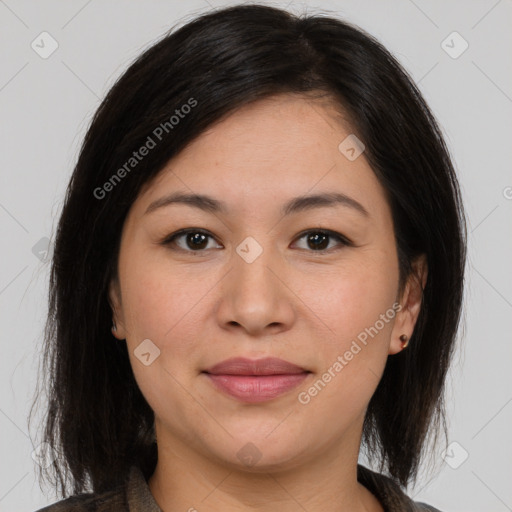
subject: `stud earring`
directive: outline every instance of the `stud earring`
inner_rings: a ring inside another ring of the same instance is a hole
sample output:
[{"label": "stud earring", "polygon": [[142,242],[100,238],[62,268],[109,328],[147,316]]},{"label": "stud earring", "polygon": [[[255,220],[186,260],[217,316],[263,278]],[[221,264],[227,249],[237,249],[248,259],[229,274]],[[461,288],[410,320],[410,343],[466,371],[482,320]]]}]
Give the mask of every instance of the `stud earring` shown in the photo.
[{"label": "stud earring", "polygon": [[116,332],[117,329],[115,323],[113,323],[112,328],[111,328],[113,332]]},{"label": "stud earring", "polygon": [[408,346],[409,340],[407,336],[408,335],[402,334],[399,339],[402,343],[402,350],[406,348]]}]

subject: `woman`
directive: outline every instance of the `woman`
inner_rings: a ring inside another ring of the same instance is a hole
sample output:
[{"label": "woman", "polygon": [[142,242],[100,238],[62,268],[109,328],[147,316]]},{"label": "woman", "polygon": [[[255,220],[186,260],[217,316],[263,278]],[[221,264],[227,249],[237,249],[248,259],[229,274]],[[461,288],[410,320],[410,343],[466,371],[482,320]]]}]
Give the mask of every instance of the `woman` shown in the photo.
[{"label": "woman", "polygon": [[[49,380],[49,406],[43,439],[58,454],[47,474],[60,487],[63,500],[42,510],[219,511],[389,511],[438,510],[410,499],[403,489],[415,480],[427,446],[444,423],[443,389],[461,313],[466,242],[465,222],[456,175],[438,125],[412,80],[385,48],[359,28],[329,16],[295,16],[277,8],[249,4],[207,13],[165,37],[142,54],[114,85],[99,108],[88,131],[67,192],[54,247],[45,367]],[[378,472],[357,463],[361,449]]]}]

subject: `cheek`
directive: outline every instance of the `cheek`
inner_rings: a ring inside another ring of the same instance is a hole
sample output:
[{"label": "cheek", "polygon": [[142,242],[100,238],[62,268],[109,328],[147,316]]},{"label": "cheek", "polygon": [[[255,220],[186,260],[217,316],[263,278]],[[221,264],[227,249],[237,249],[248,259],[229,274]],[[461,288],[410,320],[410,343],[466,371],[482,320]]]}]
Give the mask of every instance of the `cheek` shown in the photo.
[{"label": "cheek", "polygon": [[[132,261],[137,263],[127,265],[123,298],[127,314],[128,334],[126,339],[131,364],[137,384],[148,403],[158,416],[165,415],[165,411],[171,411],[178,417],[184,417],[191,414],[198,414],[196,403],[191,399],[187,389],[182,383],[186,383],[195,369],[191,367],[198,351],[200,340],[198,333],[200,300],[209,286],[186,286],[186,276],[179,272],[169,270],[169,266],[135,257]],[[142,340],[150,339],[156,348],[149,344],[150,359],[155,358],[149,365],[145,365],[139,357]]]},{"label": "cheek", "polygon": [[157,261],[150,261],[134,257],[131,264],[126,267],[125,287],[123,294],[128,332],[127,341],[132,352],[144,339],[150,339],[161,351],[161,363],[165,359],[166,366],[177,366],[178,361],[192,354],[198,342],[197,329],[199,323],[200,301],[210,286],[207,280],[195,279],[195,283],[187,284],[187,276],[182,272],[171,270],[169,266]]},{"label": "cheek", "polygon": [[316,287],[307,286],[300,292],[305,304],[313,304],[312,309],[329,329],[322,330],[323,334],[317,341],[319,358],[321,362],[320,374],[325,387],[320,383],[310,392],[322,394],[323,398],[318,402],[329,403],[338,403],[341,407],[360,406],[370,399],[377,385],[387,360],[390,336],[396,314],[396,298],[398,274],[393,254],[367,252],[368,258],[362,257],[332,274],[316,280]]},{"label": "cheek", "polygon": [[[313,310],[329,329],[329,337],[336,345],[350,338],[354,338],[375,324],[386,311],[394,305],[398,285],[398,268],[396,262],[396,257],[393,252],[369,250],[365,253],[361,251],[350,256],[339,267],[330,269],[327,273],[317,273],[314,277],[310,277],[305,285],[301,288],[300,295],[306,305],[310,305]],[[387,322],[383,327],[379,321],[379,330],[389,332],[391,322]]]},{"label": "cheek", "polygon": [[[376,324],[379,331],[387,332],[390,328],[390,322],[382,323],[381,316],[393,305],[396,294],[396,283],[386,275],[373,275],[368,272],[359,274],[354,273],[344,281],[339,283],[335,299],[329,303],[328,314],[335,324],[335,330],[344,336],[355,338]],[[360,339],[365,337],[360,335]]]}]

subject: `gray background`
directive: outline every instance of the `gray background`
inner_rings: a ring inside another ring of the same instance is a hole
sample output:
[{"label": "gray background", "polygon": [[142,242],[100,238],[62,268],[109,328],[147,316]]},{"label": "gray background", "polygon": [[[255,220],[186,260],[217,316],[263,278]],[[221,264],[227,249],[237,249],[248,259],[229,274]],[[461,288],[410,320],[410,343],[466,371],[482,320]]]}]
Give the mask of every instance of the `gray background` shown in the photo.
[{"label": "gray background", "polygon": [[[272,2],[295,12],[326,10],[361,26],[385,44],[413,76],[441,124],[458,172],[469,219],[469,254],[465,312],[465,327],[449,378],[447,399],[450,441],[455,443],[448,454],[434,453],[438,463],[434,476],[424,475],[408,494],[446,511],[512,511],[512,444],[509,436],[512,419],[511,355],[512,279],[509,270],[512,252],[512,177],[509,166],[512,159],[512,114],[511,0],[445,1],[398,0],[388,1],[355,1]],[[0,273],[0,322],[2,326],[0,369],[0,511],[31,511],[57,500],[51,490],[38,488],[32,451],[38,446],[35,427],[28,431],[27,418],[35,388],[42,333],[47,307],[47,284],[51,244],[45,257],[48,239],[52,240],[67,184],[87,125],[101,98],[134,57],[177,22],[181,24],[214,7],[236,3],[211,0],[177,1],[0,1],[0,178],[0,234],[2,242]],[[57,50],[45,60],[30,46],[33,41],[49,50],[50,40],[41,43],[40,33],[46,30],[58,44]],[[462,49],[462,40],[447,37],[456,30],[470,47],[455,59],[441,47],[444,39],[454,53]]]}]

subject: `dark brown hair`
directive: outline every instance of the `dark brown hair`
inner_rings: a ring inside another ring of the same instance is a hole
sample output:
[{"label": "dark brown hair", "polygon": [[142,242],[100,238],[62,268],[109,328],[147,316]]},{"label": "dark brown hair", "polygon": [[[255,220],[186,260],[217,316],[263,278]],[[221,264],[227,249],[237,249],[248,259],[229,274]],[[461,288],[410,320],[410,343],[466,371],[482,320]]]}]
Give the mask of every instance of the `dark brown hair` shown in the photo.
[{"label": "dark brown hair", "polygon": [[[366,146],[364,155],[386,191],[392,211],[402,287],[411,270],[411,264],[419,254],[427,255],[428,275],[420,313],[408,349],[388,359],[384,374],[369,404],[363,430],[363,442],[371,458],[403,486],[416,477],[429,431],[438,432],[441,420],[446,434],[443,390],[461,314],[466,247],[465,218],[454,168],[436,120],[410,77],[388,51],[369,34],[345,21],[322,15],[295,15],[269,6],[247,5],[214,10],[171,32],[140,55],[112,87],[97,110],[86,135],[67,192],[54,243],[42,372],[47,381],[48,401],[43,436],[59,456],[44,474],[66,497],[68,485],[75,494],[91,488],[95,493],[110,489],[124,480],[130,465],[138,465],[149,476],[155,467],[157,454],[153,428],[154,415],[134,380],[125,344],[116,340],[111,333],[112,310],[108,297],[108,284],[116,275],[121,230],[128,211],[139,194],[174,156],[215,122],[248,103],[280,93],[315,94],[331,98],[350,119],[351,129]],[[121,179],[113,182],[112,178],[158,128],[162,140]]]}]

